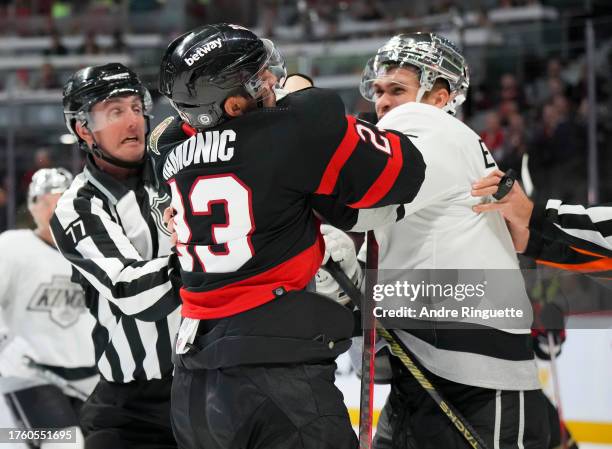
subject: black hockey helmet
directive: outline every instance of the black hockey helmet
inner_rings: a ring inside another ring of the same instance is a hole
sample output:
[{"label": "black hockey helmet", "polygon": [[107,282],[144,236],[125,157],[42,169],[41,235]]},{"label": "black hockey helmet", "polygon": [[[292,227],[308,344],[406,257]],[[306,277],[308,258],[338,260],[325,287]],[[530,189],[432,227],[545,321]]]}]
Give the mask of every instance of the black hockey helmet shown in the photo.
[{"label": "black hockey helmet", "polygon": [[103,65],[86,67],[74,73],[66,83],[63,90],[63,106],[66,125],[71,133],[77,138],[80,148],[116,165],[129,168],[141,165],[142,161],[136,163],[121,161],[107,154],[95,143],[92,149],[77,135],[76,126],[77,121],[94,131],[95,122],[90,115],[91,108],[96,104],[113,97],[132,95],[137,95],[142,99],[148,134],[148,123],[149,117],[147,113],[152,109],[152,102],[150,94],[133,71],[119,63],[110,63]]},{"label": "black hockey helmet", "polygon": [[178,37],[168,47],[161,61],[159,91],[168,98],[183,120],[196,129],[201,129],[214,126],[226,119],[223,108],[224,100],[230,96],[240,95],[257,100],[261,100],[272,93],[264,85],[261,75],[265,69],[271,70],[279,84],[286,75],[284,60],[271,41],[259,38],[252,32],[242,26],[222,23],[200,27]]}]

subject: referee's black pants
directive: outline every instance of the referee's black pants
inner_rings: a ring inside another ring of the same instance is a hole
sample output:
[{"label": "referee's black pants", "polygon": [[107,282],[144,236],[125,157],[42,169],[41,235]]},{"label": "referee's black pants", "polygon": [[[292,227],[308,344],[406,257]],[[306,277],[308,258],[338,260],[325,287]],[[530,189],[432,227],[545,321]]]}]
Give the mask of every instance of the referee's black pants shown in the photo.
[{"label": "referee's black pants", "polygon": [[178,449],[173,434],[170,419],[170,400],[172,377],[168,377],[146,381],[134,381],[127,383],[116,383],[100,380],[95,389],[81,409],[80,419],[87,449]]},{"label": "referee's black pants", "polygon": [[[456,408],[482,438],[489,449],[549,449],[550,429],[546,400],[541,390],[516,391],[487,389],[456,383],[435,375],[424,369],[426,376],[448,402]],[[380,417],[373,445],[374,449],[473,449],[466,440],[440,408],[395,357],[390,357],[394,373],[389,396]]]}]

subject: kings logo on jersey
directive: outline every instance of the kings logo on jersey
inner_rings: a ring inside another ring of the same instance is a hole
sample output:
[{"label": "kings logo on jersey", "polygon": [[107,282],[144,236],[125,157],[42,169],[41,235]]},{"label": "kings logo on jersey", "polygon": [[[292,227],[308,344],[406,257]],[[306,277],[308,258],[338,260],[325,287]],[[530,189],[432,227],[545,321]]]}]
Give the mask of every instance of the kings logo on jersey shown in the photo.
[{"label": "kings logo on jersey", "polygon": [[63,328],[68,328],[74,325],[78,320],[80,315],[87,312],[84,301],[84,294],[80,286],[71,282],[69,277],[65,276],[53,276],[51,282],[47,283],[42,283],[35,292],[27,308],[28,311],[48,313],[52,321]]}]

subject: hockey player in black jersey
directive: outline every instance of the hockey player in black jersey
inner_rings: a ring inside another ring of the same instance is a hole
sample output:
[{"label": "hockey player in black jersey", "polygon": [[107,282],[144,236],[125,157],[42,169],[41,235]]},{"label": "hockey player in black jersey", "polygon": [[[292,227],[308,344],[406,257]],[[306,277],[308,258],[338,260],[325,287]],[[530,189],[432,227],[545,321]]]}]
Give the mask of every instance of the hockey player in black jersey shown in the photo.
[{"label": "hockey player in black jersey", "polygon": [[170,44],[162,59],[159,90],[170,100],[180,116],[165,119],[151,135],[150,150],[160,182],[168,186],[172,196],[178,242],[176,248],[182,268],[183,321],[175,347],[176,368],[173,389],[173,424],[180,448],[353,448],[358,445],[341,394],[334,384],[335,357],[349,348],[353,323],[349,310],[326,298],[307,292],[324,254],[317,220],[310,207],[313,195],[327,195],[352,208],[366,208],[412,201],[424,179],[425,165],[419,152],[406,137],[345,116],[343,103],[334,92],[313,88],[290,94],[276,104],[274,88],[284,75],[284,62],[272,44],[240,26],[221,24],[205,26],[180,36]]}]

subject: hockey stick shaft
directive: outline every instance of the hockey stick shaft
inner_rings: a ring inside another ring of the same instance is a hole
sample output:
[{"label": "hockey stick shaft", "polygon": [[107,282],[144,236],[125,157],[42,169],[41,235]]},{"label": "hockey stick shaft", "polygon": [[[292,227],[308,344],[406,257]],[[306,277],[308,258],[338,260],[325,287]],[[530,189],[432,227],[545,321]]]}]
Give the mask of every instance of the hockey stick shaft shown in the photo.
[{"label": "hockey stick shaft", "polygon": [[360,449],[370,449],[372,445],[373,423],[373,408],[374,378],[375,372],[374,367],[376,336],[376,325],[374,316],[371,310],[372,306],[372,297],[374,286],[377,282],[378,246],[372,231],[369,231],[366,236],[367,242],[366,269],[367,268],[365,279],[366,297],[361,306],[364,310],[364,330],[362,360],[362,369],[360,399],[359,444]]},{"label": "hockey stick shaft", "polygon": [[[397,357],[413,376],[421,386],[432,398],[458,431],[472,448],[477,449],[488,449],[484,441],[462,415],[458,412],[456,408],[443,398],[439,391],[435,387],[426,377],[421,367],[409,350],[397,336],[393,330],[385,329],[380,322],[376,322],[377,332],[389,345],[391,352]],[[351,299],[354,305],[359,308],[363,300],[363,296],[361,292],[353,283],[344,272],[337,263],[330,259],[325,265],[325,267]],[[367,332],[368,328],[363,330]]]},{"label": "hockey stick shaft", "polygon": [[559,422],[561,445],[561,449],[567,449],[567,437],[563,417],[563,412],[561,402],[561,398],[558,374],[557,369],[554,337],[552,332],[547,332],[547,339],[550,357],[550,363],[553,386],[554,399],[555,399]]}]

